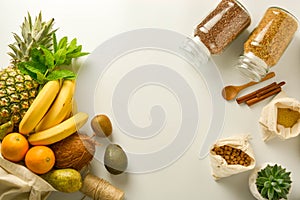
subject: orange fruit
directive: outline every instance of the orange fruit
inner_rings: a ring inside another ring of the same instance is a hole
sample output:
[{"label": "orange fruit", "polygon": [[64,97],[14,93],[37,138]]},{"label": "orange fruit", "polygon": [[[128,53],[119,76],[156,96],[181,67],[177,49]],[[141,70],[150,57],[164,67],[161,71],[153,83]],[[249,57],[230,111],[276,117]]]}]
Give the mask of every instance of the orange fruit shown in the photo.
[{"label": "orange fruit", "polygon": [[46,173],[52,169],[55,163],[55,156],[53,150],[46,146],[35,146],[31,148],[30,148],[26,154],[25,159],[25,164],[28,169],[37,174],[42,174]]},{"label": "orange fruit", "polygon": [[23,160],[24,157],[29,148],[29,144],[27,140],[22,134],[18,133],[10,133],[3,138],[1,146],[1,155],[6,159],[13,162],[18,162],[22,160]]}]

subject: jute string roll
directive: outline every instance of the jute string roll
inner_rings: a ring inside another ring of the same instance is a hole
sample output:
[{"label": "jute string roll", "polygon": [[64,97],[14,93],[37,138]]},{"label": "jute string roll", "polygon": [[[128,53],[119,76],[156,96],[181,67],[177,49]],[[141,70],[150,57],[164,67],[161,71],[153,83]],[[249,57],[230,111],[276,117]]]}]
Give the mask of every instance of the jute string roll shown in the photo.
[{"label": "jute string roll", "polygon": [[94,199],[95,200],[123,200],[124,198],[124,192],[110,184],[109,182],[96,176],[89,174],[87,174],[83,181],[83,184],[81,189],[80,190],[81,192]]}]

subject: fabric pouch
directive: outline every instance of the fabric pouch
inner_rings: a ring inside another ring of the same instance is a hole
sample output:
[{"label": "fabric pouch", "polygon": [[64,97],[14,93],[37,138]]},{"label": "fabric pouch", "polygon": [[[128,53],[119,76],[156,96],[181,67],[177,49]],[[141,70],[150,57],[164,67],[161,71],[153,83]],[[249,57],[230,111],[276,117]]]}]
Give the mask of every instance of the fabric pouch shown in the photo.
[{"label": "fabric pouch", "polygon": [[[255,167],[256,161],[254,157],[254,153],[253,150],[250,145],[249,141],[250,137],[247,135],[243,135],[241,136],[235,136],[228,138],[218,140],[211,148],[209,154],[211,167],[212,171],[212,175],[215,180],[217,180],[221,178],[226,177],[253,169]],[[245,153],[249,156],[251,160],[249,165],[245,166],[240,164],[228,164],[226,160],[220,155],[216,155],[218,154],[213,150],[215,147],[219,147],[223,146],[226,145],[240,150]]]},{"label": "fabric pouch", "polygon": [[[266,141],[272,139],[272,138],[277,137],[284,140],[298,136],[300,132],[300,102],[293,98],[288,97],[284,96],[285,97],[277,97],[275,98],[268,104],[262,109],[262,112],[259,121],[262,131],[262,136],[264,141]],[[298,112],[299,113],[299,117],[297,121],[290,127],[287,127],[278,123],[278,117],[279,117],[288,123],[292,123],[289,121],[295,120],[295,115],[294,117],[288,116],[285,111],[285,114],[283,114],[287,116],[278,116],[278,110],[281,109],[288,109],[288,111],[294,111],[293,115]]]}]

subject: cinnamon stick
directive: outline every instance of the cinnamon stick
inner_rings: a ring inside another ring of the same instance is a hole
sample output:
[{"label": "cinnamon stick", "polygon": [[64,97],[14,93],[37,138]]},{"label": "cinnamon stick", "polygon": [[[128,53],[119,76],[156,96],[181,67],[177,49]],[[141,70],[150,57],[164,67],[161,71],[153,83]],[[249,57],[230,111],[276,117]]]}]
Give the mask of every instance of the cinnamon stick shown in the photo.
[{"label": "cinnamon stick", "polygon": [[262,91],[263,92],[259,92],[256,96],[258,97],[263,96],[263,95],[268,93],[269,92],[278,88],[284,85],[286,83],[283,81],[279,83],[274,86],[271,87],[267,89]]},{"label": "cinnamon stick", "polygon": [[277,85],[277,83],[275,82],[272,83],[262,88],[248,94],[243,96],[236,99],[237,103],[240,104],[245,102],[251,99],[256,97],[257,94],[266,90]]},{"label": "cinnamon stick", "polygon": [[253,98],[247,101],[246,102],[247,105],[250,106],[263,100],[280,92],[281,92],[281,87],[277,87],[277,88],[261,96]]}]

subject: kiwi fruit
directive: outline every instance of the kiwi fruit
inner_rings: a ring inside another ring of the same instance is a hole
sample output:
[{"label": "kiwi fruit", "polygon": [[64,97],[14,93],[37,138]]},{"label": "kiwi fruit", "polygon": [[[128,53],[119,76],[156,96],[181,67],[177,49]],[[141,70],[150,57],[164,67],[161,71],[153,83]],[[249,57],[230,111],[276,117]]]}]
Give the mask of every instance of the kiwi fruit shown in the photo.
[{"label": "kiwi fruit", "polygon": [[94,116],[92,120],[91,121],[91,126],[95,134],[100,137],[107,137],[111,135],[112,133],[112,124],[108,116],[107,116],[103,114],[99,114],[99,115]]}]

